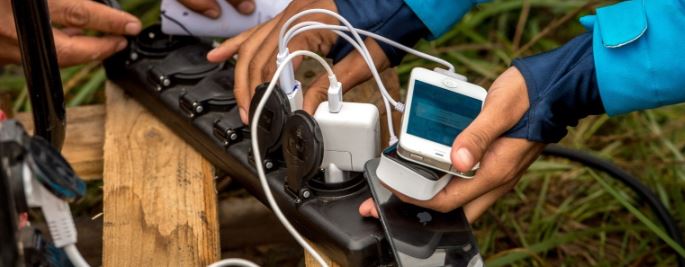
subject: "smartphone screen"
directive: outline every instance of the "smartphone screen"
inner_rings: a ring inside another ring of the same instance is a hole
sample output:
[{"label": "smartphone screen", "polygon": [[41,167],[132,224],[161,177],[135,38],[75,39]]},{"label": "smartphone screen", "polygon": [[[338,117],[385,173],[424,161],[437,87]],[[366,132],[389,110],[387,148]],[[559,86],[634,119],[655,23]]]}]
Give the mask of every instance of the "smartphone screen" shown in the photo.
[{"label": "smartphone screen", "polygon": [[481,110],[482,105],[482,101],[459,93],[453,92],[448,90],[419,80],[415,80],[410,108],[409,120],[407,126],[407,133],[425,139],[450,147],[451,147],[456,136],[464,130],[478,115]]},{"label": "smartphone screen", "polygon": [[366,176],[387,237],[393,250],[396,261],[399,266],[412,267],[461,266],[483,266],[483,262],[478,250],[476,242],[462,209],[458,209],[447,213],[443,213],[405,203],[400,200],[382,185],[375,173],[378,161],[372,161],[367,164]]}]

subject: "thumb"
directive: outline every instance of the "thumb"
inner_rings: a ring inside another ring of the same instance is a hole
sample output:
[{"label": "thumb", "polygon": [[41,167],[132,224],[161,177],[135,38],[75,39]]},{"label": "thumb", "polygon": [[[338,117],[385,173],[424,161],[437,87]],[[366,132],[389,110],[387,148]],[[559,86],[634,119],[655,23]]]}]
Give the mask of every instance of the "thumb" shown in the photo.
[{"label": "thumb", "polygon": [[488,92],[482,111],[472,123],[458,135],[453,144],[451,154],[451,160],[456,169],[461,172],[466,172],[472,169],[485,153],[493,142],[506,131],[511,128],[523,117],[524,113],[528,110],[529,104],[527,89],[524,78],[516,68],[510,68],[497,78]]},{"label": "thumb", "polygon": [[372,198],[368,198],[360,204],[359,209],[359,214],[363,217],[370,217],[379,218],[379,215],[373,200]]}]

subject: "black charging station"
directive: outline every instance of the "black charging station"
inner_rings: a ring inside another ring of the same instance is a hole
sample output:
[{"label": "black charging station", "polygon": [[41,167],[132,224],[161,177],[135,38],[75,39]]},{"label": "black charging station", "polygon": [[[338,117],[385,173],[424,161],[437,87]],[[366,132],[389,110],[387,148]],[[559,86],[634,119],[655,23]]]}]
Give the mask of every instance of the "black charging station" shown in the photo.
[{"label": "black charging station", "polygon": [[[164,35],[157,24],[146,29],[138,36],[131,39],[129,47],[107,60],[105,64],[108,77],[143,105],[216,166],[240,183],[261,201],[266,203],[251,155],[251,145],[249,129],[240,122],[239,113],[233,97],[233,63],[214,64],[205,61],[205,55],[212,47],[210,41],[197,38]],[[288,107],[284,105],[283,96],[279,97],[276,89],[268,102],[273,102],[260,119],[260,139],[265,168],[269,184],[280,207],[296,228],[319,247],[325,254],[343,266],[373,266],[393,264],[393,257],[380,224],[376,219],[363,218],[357,215],[359,204],[371,196],[363,176],[359,174],[344,183],[332,185],[324,183],[322,172],[315,171],[310,179],[298,181],[294,179],[287,180],[288,173],[280,144],[283,127],[272,128],[271,124],[285,126],[285,119],[291,115]],[[266,88],[262,87],[255,98]]]}]

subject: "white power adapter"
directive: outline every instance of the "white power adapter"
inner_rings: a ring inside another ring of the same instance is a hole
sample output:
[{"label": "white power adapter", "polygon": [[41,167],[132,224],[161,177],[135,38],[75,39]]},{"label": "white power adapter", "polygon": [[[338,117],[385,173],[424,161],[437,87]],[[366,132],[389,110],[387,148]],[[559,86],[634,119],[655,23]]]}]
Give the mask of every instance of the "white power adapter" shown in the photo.
[{"label": "white power adapter", "polygon": [[340,111],[332,113],[329,107],[329,102],[323,102],[318,107],[314,116],[321,130],[324,141],[324,154],[321,168],[328,169],[331,167],[344,171],[360,172],[364,170],[364,164],[369,160],[377,157],[380,152],[380,135],[379,112],[376,106],[368,103],[360,103],[346,102],[336,107]]}]

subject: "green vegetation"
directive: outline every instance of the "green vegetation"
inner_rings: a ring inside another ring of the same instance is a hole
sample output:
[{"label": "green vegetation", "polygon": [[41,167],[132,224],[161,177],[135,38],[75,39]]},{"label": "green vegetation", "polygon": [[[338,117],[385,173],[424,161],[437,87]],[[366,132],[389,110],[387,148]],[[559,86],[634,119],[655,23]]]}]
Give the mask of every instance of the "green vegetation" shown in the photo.
[{"label": "green vegetation", "polygon": [[[685,249],[674,244],[663,232],[649,209],[637,200],[632,192],[605,175],[568,162],[550,158],[540,158],[511,193],[504,197],[473,226],[488,266],[674,266],[676,251],[685,255]],[[419,42],[417,48],[453,62],[459,72],[486,87],[519,56],[530,55],[556,48],[584,30],[576,21],[580,17],[611,1],[581,0],[498,0],[481,5],[465,17],[463,21],[444,36],[436,40]],[[611,160],[638,177],[652,189],[673,214],[681,229],[685,229],[685,158],[683,154],[685,143],[685,106],[678,105],[649,111],[638,112],[616,117],[597,116],[584,119],[562,142],[565,146],[591,151],[597,155]],[[68,106],[102,102],[104,74],[99,65],[86,65],[62,70]],[[0,101],[9,94],[14,111],[28,110],[28,105],[23,80],[15,68],[9,68],[0,77]],[[122,1],[126,9],[143,18],[146,25],[154,22],[158,15],[157,1],[147,0]],[[430,64],[409,55],[398,69],[404,82],[412,67]]]}]

